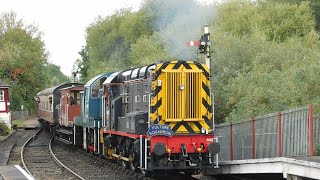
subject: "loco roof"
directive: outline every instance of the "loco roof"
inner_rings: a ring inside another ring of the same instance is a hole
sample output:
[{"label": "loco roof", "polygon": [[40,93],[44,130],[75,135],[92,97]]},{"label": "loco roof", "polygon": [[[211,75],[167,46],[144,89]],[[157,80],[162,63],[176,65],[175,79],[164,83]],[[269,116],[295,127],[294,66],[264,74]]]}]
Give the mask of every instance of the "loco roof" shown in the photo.
[{"label": "loco roof", "polygon": [[68,85],[72,86],[75,85],[73,86],[82,85],[79,83],[66,83],[56,86],[48,88],[43,90],[38,93],[37,92],[37,96],[42,95],[53,94],[55,90],[62,88],[64,88],[68,86]]}]

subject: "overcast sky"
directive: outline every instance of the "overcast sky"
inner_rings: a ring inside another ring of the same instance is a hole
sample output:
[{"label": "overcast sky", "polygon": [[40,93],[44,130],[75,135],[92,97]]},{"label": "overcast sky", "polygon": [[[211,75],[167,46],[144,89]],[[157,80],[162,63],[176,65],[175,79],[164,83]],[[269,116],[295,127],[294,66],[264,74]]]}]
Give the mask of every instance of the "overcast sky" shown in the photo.
[{"label": "overcast sky", "polygon": [[85,44],[85,29],[99,16],[105,17],[107,15],[113,14],[116,10],[127,7],[133,7],[134,10],[138,10],[143,0],[57,0],[53,1],[43,0],[0,0],[0,13],[8,12],[12,11],[16,13],[18,18],[24,20],[25,24],[32,24],[38,26],[40,31],[43,32],[43,39],[45,43],[47,51],[50,53],[49,62],[53,63],[60,66],[63,73],[68,76],[71,76],[72,67],[75,60],[81,57],[77,54]]}]

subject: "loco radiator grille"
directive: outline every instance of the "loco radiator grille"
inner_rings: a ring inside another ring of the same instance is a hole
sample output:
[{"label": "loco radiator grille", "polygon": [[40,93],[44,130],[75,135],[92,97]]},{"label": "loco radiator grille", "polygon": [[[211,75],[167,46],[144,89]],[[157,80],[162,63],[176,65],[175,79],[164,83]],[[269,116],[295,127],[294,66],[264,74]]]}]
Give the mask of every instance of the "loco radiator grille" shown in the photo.
[{"label": "loco radiator grille", "polygon": [[166,118],[165,116],[166,121],[182,121],[180,120],[189,121],[197,121],[200,119],[202,119],[200,110],[201,104],[201,72],[166,72]]}]

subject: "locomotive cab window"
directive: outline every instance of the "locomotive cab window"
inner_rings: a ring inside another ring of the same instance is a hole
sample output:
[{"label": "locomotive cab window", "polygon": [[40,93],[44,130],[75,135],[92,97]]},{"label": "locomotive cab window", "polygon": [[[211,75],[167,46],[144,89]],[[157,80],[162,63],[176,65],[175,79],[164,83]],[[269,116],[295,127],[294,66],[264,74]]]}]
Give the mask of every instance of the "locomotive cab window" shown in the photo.
[{"label": "locomotive cab window", "polygon": [[0,91],[0,101],[4,101],[4,91]]},{"label": "locomotive cab window", "polygon": [[91,93],[92,91],[91,97],[95,98],[99,96],[100,81],[95,82],[92,86],[92,90]]},{"label": "locomotive cab window", "polygon": [[85,92],[85,101],[88,102],[89,100],[89,87],[86,87]]}]

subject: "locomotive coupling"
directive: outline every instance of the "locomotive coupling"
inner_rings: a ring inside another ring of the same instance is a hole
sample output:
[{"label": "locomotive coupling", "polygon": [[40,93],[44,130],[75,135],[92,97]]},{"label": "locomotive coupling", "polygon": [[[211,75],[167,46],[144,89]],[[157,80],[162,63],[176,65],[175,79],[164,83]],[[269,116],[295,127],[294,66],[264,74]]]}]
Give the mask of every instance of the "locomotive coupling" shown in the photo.
[{"label": "locomotive coupling", "polygon": [[216,142],[213,142],[208,145],[208,149],[209,153],[212,153],[210,154],[215,155],[220,152],[220,144]]}]

